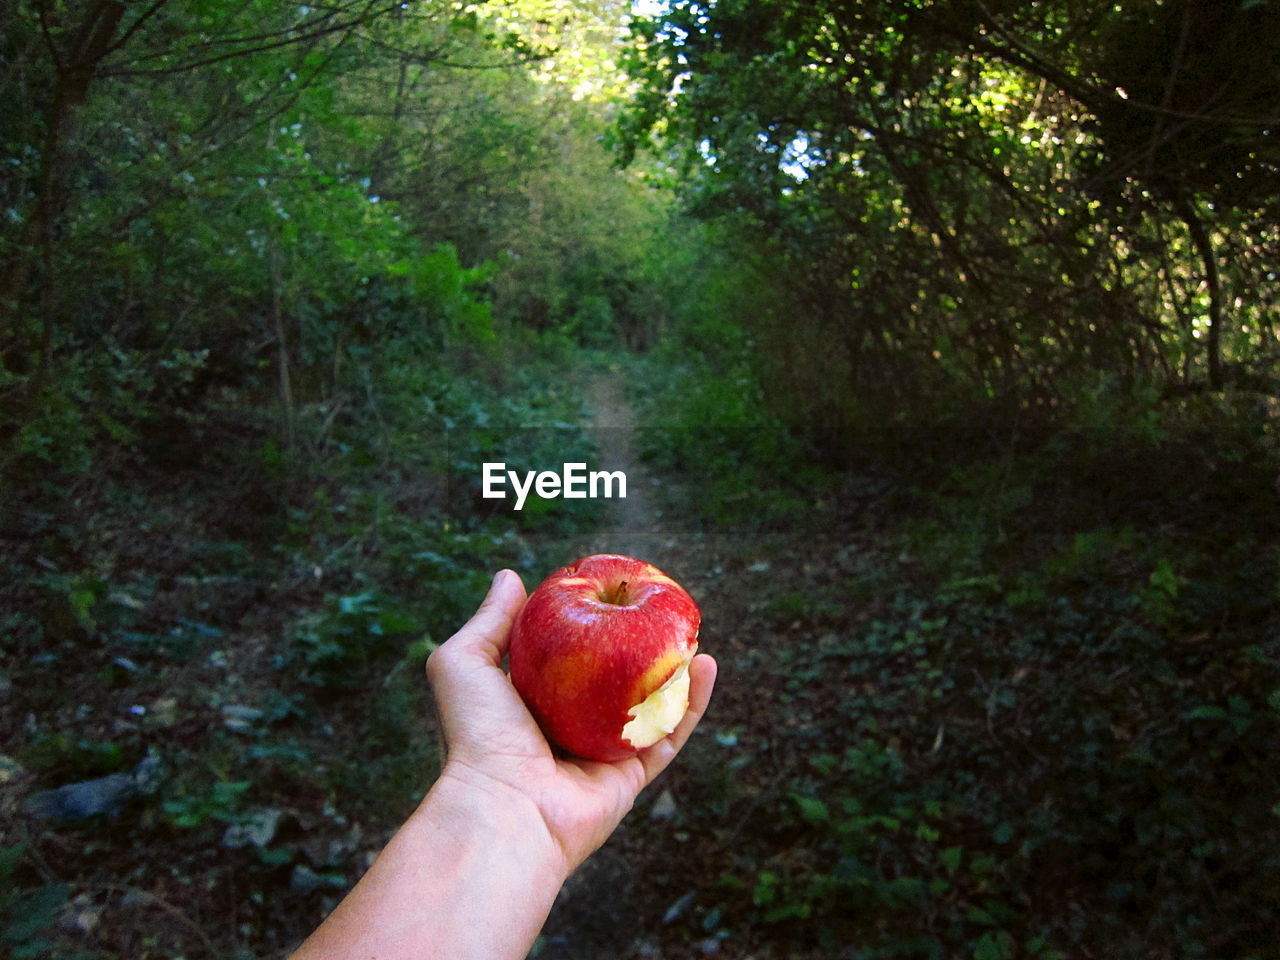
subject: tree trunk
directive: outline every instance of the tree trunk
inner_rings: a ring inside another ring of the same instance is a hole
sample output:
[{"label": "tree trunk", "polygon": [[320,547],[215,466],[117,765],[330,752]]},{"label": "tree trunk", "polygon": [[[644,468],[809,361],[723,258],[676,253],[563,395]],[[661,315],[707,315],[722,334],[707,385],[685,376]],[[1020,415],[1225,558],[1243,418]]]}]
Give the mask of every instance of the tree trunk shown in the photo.
[{"label": "tree trunk", "polygon": [[283,308],[283,279],[281,261],[282,257],[278,242],[273,236],[270,249],[271,296],[273,323],[278,350],[278,390],[281,407],[282,433],[286,449],[292,452],[295,445],[295,415],[291,384],[290,354]]},{"label": "tree trunk", "polygon": [[[284,295],[283,258],[279,235],[279,226],[270,203],[268,203],[267,215],[268,259],[272,321],[277,346],[278,388],[281,434],[286,448],[291,454],[295,447],[295,410],[292,392],[290,352],[285,315]],[[275,147],[276,127],[273,123],[268,126],[266,146],[269,152]],[[271,192],[269,199],[275,195]]]},{"label": "tree trunk", "polygon": [[1205,280],[1209,295],[1209,326],[1206,344],[1208,371],[1208,387],[1216,392],[1223,387],[1223,374],[1220,351],[1222,312],[1220,276],[1216,253],[1211,237],[1196,211],[1194,202],[1185,196],[1179,196],[1179,212],[1187,226],[1190,237],[1202,262]]},{"label": "tree trunk", "polygon": [[75,114],[84,103],[101,61],[108,53],[125,8],[118,0],[95,0],[75,36],[69,55],[55,64],[55,85],[47,115],[40,170],[34,185],[34,208],[25,226],[12,262],[0,286],[0,308],[7,320],[4,342],[0,344],[1,356],[19,339],[19,306],[29,284],[34,259],[38,254],[43,272],[41,315],[41,358],[37,382],[47,369],[53,347],[53,254],[55,221],[65,202],[64,177],[66,162],[66,144],[73,136]]}]

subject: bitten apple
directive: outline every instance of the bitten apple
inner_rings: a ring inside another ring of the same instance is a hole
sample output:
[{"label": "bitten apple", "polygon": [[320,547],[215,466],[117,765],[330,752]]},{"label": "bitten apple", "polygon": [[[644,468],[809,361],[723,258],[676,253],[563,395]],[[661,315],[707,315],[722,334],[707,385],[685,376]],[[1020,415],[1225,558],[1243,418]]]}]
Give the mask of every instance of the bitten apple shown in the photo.
[{"label": "bitten apple", "polygon": [[562,748],[584,759],[611,761],[629,757],[672,733],[687,709],[689,700],[689,667],[696,651],[701,615],[696,603],[678,583],[650,564],[622,555],[591,555],[552,573],[531,595],[511,629],[509,657],[511,680],[547,737]]}]

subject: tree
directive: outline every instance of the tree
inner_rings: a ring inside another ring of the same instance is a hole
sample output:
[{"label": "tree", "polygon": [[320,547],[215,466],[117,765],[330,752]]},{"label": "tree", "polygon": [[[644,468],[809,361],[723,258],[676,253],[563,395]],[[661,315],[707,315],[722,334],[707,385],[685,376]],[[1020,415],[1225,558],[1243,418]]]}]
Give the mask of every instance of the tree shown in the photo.
[{"label": "tree", "polygon": [[[824,371],[816,380],[831,385],[807,413],[811,420],[868,421],[984,397],[1018,408],[1057,408],[1102,376],[1133,385],[1155,382],[1174,387],[1258,381],[1276,348],[1266,302],[1277,286],[1266,255],[1276,238],[1275,71],[1264,67],[1276,48],[1277,13],[1268,5],[999,3],[920,4],[901,0],[857,4],[722,0],[713,6],[684,1],[634,31],[630,69],[643,91],[620,127],[629,149],[655,148],[681,167],[691,210],[745,226],[767,256],[783,259],[808,334],[797,335],[794,317],[767,319],[765,327],[788,324],[780,339],[809,343],[807,361],[788,365]],[[1178,36],[1204,34],[1175,57]],[[1224,304],[1238,304],[1229,336]]]}]

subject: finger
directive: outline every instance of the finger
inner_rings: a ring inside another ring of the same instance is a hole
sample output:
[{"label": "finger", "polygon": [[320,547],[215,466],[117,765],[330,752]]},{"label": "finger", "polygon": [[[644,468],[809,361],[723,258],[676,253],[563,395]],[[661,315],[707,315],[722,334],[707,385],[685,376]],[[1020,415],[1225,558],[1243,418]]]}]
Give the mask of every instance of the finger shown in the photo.
[{"label": "finger", "polygon": [[500,727],[531,723],[499,665],[507,647],[510,625],[524,603],[525,593],[520,577],[508,569],[497,573],[485,598],[471,619],[428,657],[426,666],[445,737],[451,748],[481,721]]},{"label": "finger", "polygon": [[652,782],[672,761],[685,744],[704,715],[710,700],[717,676],[718,665],[710,655],[700,654],[695,657],[690,666],[690,702],[685,714],[673,733],[638,755],[644,770],[644,787]]}]

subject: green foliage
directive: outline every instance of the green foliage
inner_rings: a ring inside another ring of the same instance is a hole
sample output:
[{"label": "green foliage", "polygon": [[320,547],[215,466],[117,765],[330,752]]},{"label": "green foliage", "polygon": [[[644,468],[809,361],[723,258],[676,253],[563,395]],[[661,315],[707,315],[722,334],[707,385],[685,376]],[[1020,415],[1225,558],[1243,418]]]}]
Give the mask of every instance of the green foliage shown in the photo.
[{"label": "green foliage", "polygon": [[785,523],[805,508],[805,491],[821,477],[805,461],[803,448],[790,437],[780,420],[763,407],[751,367],[742,361],[725,363],[725,354],[714,347],[699,357],[673,344],[647,362],[646,380],[654,386],[645,398],[639,434],[644,456],[658,468],[685,478],[694,505],[710,525],[726,529],[742,523],[767,527]]},{"label": "green foliage", "polygon": [[1148,586],[1140,595],[1141,609],[1148,619],[1160,626],[1172,625],[1177,615],[1179,593],[1188,581],[1178,574],[1168,558],[1160,557],[1155,568],[1148,578]]},{"label": "green foliage", "polygon": [[[830,584],[805,578],[803,590],[774,588],[757,606],[779,631],[803,630],[801,641],[773,649],[782,710],[805,719],[787,750],[807,757],[769,813],[786,818],[775,842],[752,850],[761,870],[743,914],[788,942],[803,938],[826,950],[846,944],[849,956],[1072,956],[1089,949],[1135,957],[1157,951],[1211,957],[1210,943],[1262,943],[1277,917],[1264,903],[1275,850],[1247,839],[1275,833],[1268,797],[1277,788],[1267,745],[1280,729],[1274,704],[1280,657],[1275,641],[1276,513],[1264,506],[1274,462],[1258,439],[1245,443],[1230,412],[1201,410],[1197,418],[1171,417],[1166,409],[1140,446],[1126,424],[1048,439],[1001,457],[956,463],[939,478],[928,462],[902,479],[917,486],[893,574],[879,568],[887,559],[835,551]],[[1142,476],[1117,468],[1120,456],[1141,459]],[[1220,415],[1223,430],[1201,430]]]},{"label": "green foliage", "polygon": [[234,781],[218,780],[207,789],[166,800],[163,804],[164,812],[174,826],[182,828],[198,827],[211,820],[223,823],[235,823],[241,816],[244,795],[253,787],[252,781]]},{"label": "green foliage", "polygon": [[[558,10],[557,80],[536,71],[549,44],[529,39],[549,23],[532,2],[458,14],[440,5],[349,11],[329,19],[252,2],[223,17],[199,10],[125,13],[106,62],[86,61],[89,96],[51,96],[56,70],[42,59],[75,42],[74,15],[12,49],[21,75],[46,75],[50,82],[7,87],[16,105],[5,137],[10,153],[0,248],[6,251],[0,294],[13,320],[0,340],[0,385],[8,401],[0,418],[0,474],[22,484],[47,475],[110,473],[142,459],[159,466],[190,462],[248,428],[293,455],[299,441],[320,439],[335,408],[351,405],[349,366],[361,367],[366,352],[410,345],[416,355],[447,352],[495,366],[528,345],[520,326],[544,333],[563,324],[594,343],[613,339],[599,318],[612,316],[624,337],[653,322],[654,297],[641,289],[639,248],[655,251],[662,205],[632,178],[612,170],[598,143],[602,105],[585,91],[610,87],[610,67],[591,38],[598,25],[616,26],[618,12],[607,5]],[[66,139],[46,158],[41,126],[57,125]],[[547,324],[524,308],[531,302],[557,305]],[[530,204],[553,214],[528,230]],[[571,75],[585,84],[569,96],[556,87]],[[265,35],[276,41],[259,48],[243,38]]]},{"label": "green foliage", "polygon": [[[1133,598],[1103,570],[1073,571],[1087,591],[1077,600],[1057,591],[1013,614],[989,585],[954,585],[933,596],[899,595],[894,617],[842,635],[841,641],[787,652],[779,676],[795,699],[838,711],[840,729],[864,729],[864,739],[838,752],[811,753],[808,771],[791,776],[791,812],[797,822],[788,847],[805,855],[778,854],[788,871],[767,867],[752,899],[758,923],[787,923],[788,935],[859,944],[854,956],[1066,956],[1095,941],[1132,956],[1158,943],[1193,952],[1209,931],[1230,929],[1246,943],[1276,919],[1257,912],[1273,856],[1245,839],[1269,830],[1266,797],[1275,786],[1265,744],[1277,731],[1275,713],[1264,705],[1278,665],[1276,645],[1247,623],[1208,646],[1135,624]],[[1058,910],[1044,911],[1042,897],[1088,912],[1092,929],[1074,928]],[[1198,893],[1214,870],[1230,870],[1230,896],[1221,885],[1210,909]],[[846,675],[858,684],[838,701],[826,699]],[[1240,692],[1204,703],[1207,691],[1223,688]],[[801,659],[814,678],[793,685]],[[1128,926],[1131,910],[1143,916],[1141,930]]]},{"label": "green foliage", "polygon": [[459,342],[483,344],[493,343],[495,336],[489,304],[475,295],[474,288],[488,280],[494,272],[490,266],[465,270],[460,262],[456,248],[451,244],[438,244],[432,250],[416,258],[404,258],[389,265],[388,272],[392,277],[407,277],[414,297],[421,302],[433,305],[444,318],[444,344]]},{"label": "green foliage", "polygon": [[1025,477],[1018,476],[1017,465],[1011,458],[1000,458],[989,462],[957,468],[951,483],[941,489],[938,514],[909,523],[906,528],[906,548],[926,563],[932,572],[959,580],[983,575],[987,552],[1005,542],[1010,524],[1033,502],[1034,490]]},{"label": "green foliage", "polygon": [[324,683],[331,685],[341,684],[344,670],[349,678],[349,662],[364,660],[383,651],[395,640],[420,629],[418,622],[409,615],[393,608],[388,609],[373,590],[354,595],[329,597],[327,610],[309,617],[295,628],[293,643],[300,652],[302,662],[309,668],[318,671]]},{"label": "green foliage", "polygon": [[125,770],[127,766],[124,750],[120,744],[114,741],[96,742],[72,738],[61,732],[51,732],[33,739],[22,755],[23,763],[33,769],[59,779],[80,780],[104,776]]},{"label": "green foliage", "polygon": [[643,437],[648,457],[659,467],[688,474],[697,488],[696,500],[701,510],[716,524],[734,524],[753,517],[766,525],[781,522],[804,505],[796,493],[789,497],[775,488],[762,495],[765,477],[792,476],[803,471],[802,461],[778,422],[758,415],[759,407],[743,401],[750,384],[743,379],[723,380],[701,378],[697,392],[683,394],[676,416],[666,421],[651,416]]},{"label": "green foliage", "polygon": [[18,873],[26,849],[21,845],[0,847],[0,942],[6,955],[14,960],[38,960],[42,958],[67,956],[60,945],[49,937],[59,912],[67,901],[70,891],[66,885],[56,884],[27,889],[20,886]]},{"label": "green foliage", "polygon": [[1275,72],[1265,69],[1280,21],[1267,5],[1169,3],[1137,9],[1118,4],[1087,16],[1069,3],[922,4],[897,0],[856,4],[750,0],[707,5],[683,0],[634,25],[627,64],[640,89],[618,124],[625,157],[647,148],[681,169],[681,191],[694,214],[720,224],[741,256],[770,262],[786,297],[742,312],[742,325],[760,340],[772,405],[849,461],[857,454],[847,437],[895,423],[929,429],[937,422],[1030,425],[1100,399],[1122,406],[1154,393],[1240,387],[1274,394],[1273,349],[1263,332],[1278,289],[1270,252],[1280,226],[1274,139]]}]

